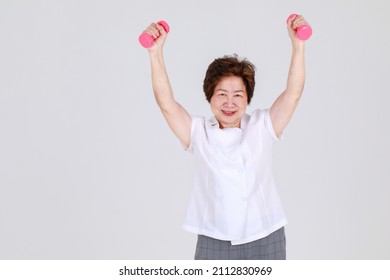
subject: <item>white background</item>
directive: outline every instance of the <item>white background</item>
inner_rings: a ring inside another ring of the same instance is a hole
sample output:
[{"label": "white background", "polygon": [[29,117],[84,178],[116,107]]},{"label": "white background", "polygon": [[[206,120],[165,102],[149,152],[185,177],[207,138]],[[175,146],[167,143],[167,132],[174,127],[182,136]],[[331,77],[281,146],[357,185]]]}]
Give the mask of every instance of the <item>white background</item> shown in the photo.
[{"label": "white background", "polygon": [[303,98],[281,142],[275,150],[274,165],[275,176],[289,221],[286,230],[288,259],[390,259],[390,206],[389,97],[390,35],[389,2],[385,0],[263,1],[201,0],[129,1],[121,0],[99,1],[75,0],[39,1],[1,0],[0,5],[0,259],[193,259],[196,237],[182,230],[181,226],[192,186],[193,166],[191,155],[186,153],[166,125],[153,98],[150,80],[150,68],[147,52],[137,42],[138,35],[153,21],[164,19],[170,24],[171,30],[165,46],[166,62],[176,97],[192,114],[210,116],[211,112],[202,92],[203,77],[208,65],[215,58],[234,53],[247,58],[257,66],[255,95],[247,112],[269,107],[285,86],[291,50],[284,20],[293,12],[303,14],[313,27],[314,33],[306,47],[307,80]]}]

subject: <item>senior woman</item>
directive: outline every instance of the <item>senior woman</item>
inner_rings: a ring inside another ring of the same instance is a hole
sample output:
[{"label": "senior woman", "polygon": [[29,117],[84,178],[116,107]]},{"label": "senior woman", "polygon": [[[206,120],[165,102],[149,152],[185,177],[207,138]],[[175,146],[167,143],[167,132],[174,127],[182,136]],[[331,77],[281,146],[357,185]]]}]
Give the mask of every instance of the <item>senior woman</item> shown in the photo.
[{"label": "senior woman", "polygon": [[151,64],[153,89],[156,100],[168,125],[184,146],[194,156],[196,169],[193,189],[184,224],[185,229],[198,235],[195,255],[195,259],[286,259],[286,244],[284,228],[287,222],[276,188],[272,172],[272,150],[274,145],[280,138],[294,112],[303,92],[305,76],[304,55],[304,42],[299,39],[295,31],[299,26],[307,23],[301,15],[288,19],[288,31],[292,44],[292,54],[286,88],[269,108],[264,110],[257,109],[250,115],[245,112],[252,98],[255,85],[255,68],[252,63],[235,55],[215,59],[208,67],[204,81],[203,89],[214,116],[210,119],[192,116],[175,100],[164,63],[163,48],[167,34],[162,26],[152,23],[144,32],[149,34],[156,40],[148,50]]}]

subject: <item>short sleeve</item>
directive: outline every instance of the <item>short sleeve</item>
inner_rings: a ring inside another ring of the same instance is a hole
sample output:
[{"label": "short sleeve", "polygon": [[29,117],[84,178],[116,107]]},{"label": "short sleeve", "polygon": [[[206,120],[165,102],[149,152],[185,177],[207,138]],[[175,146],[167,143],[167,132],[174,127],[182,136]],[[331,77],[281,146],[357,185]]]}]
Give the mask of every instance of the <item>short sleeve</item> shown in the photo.
[{"label": "short sleeve", "polygon": [[270,113],[270,109],[267,109],[263,111],[264,113],[264,119],[266,128],[268,131],[271,137],[274,142],[278,142],[282,140],[283,136],[282,134],[280,137],[281,138],[278,138],[274,129],[271,118]]},{"label": "short sleeve", "polygon": [[281,139],[282,138],[278,138],[273,127],[270,114],[270,109],[265,109],[263,110],[257,109],[252,113],[251,118],[253,123],[260,126],[260,130],[262,135],[271,141],[275,143],[280,141]]},{"label": "short sleeve", "polygon": [[202,124],[204,123],[204,118],[196,116],[191,116],[192,121],[191,122],[191,128],[190,143],[187,149],[184,150],[191,153],[193,153],[195,149],[199,140],[200,129],[202,128]]}]

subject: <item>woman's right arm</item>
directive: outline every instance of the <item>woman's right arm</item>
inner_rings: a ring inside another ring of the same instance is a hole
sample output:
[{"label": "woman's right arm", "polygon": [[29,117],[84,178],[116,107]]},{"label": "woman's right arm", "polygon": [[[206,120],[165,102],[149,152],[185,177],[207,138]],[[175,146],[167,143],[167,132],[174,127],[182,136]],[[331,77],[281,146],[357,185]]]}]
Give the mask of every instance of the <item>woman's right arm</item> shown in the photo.
[{"label": "woman's right arm", "polygon": [[148,49],[151,65],[153,91],[157,103],[162,112],[162,113],[170,128],[183,144],[185,148],[188,148],[190,144],[191,128],[191,117],[187,111],[175,100],[166,69],[163,54],[163,48],[167,34],[162,26],[152,23],[144,32],[152,35],[155,39],[154,44]]}]

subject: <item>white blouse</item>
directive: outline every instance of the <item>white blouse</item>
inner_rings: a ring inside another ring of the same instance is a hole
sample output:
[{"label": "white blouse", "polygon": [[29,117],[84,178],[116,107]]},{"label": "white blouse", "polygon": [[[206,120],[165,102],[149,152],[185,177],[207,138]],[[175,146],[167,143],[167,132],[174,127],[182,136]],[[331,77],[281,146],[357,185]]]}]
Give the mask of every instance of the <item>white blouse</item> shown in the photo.
[{"label": "white blouse", "polygon": [[196,169],[193,188],[183,228],[191,232],[222,240],[228,240],[234,245],[250,242],[266,236],[284,226],[287,222],[275,184],[272,172],[272,152],[274,144],[279,141],[275,133],[271,122],[269,110],[258,110],[253,111],[252,115],[245,114],[241,121],[241,128],[228,128],[220,129],[217,120],[213,118],[207,121],[204,117],[192,117],[191,138],[188,150],[194,155]]}]

